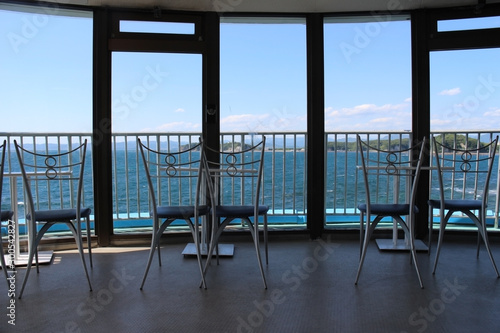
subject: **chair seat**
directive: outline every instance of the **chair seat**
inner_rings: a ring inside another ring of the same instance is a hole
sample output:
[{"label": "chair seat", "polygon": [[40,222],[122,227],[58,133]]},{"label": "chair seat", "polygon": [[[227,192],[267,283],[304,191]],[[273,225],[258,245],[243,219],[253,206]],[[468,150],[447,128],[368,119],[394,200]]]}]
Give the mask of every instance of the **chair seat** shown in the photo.
[{"label": "chair seat", "polygon": [[[158,218],[177,218],[182,219],[191,218],[195,216],[195,206],[158,206],[157,209]],[[209,206],[205,205],[198,206],[198,216],[207,215],[210,210]],[[152,216],[152,211],[151,214]]]},{"label": "chair seat", "polygon": [[[216,207],[216,213],[217,217],[232,217],[253,216],[254,214],[254,206],[248,206],[244,205],[238,206],[226,206],[222,205]],[[263,215],[267,213],[270,207],[266,205],[258,205],[258,214]]]},{"label": "chair seat", "polygon": [[[62,209],[44,210],[40,210],[36,211],[36,220],[39,222],[64,222],[76,219],[76,209],[72,208],[68,209]],[[87,218],[90,216],[91,210],[90,208],[81,208],[80,213],[81,218]],[[30,218],[29,214],[27,217]]]},{"label": "chair seat", "polygon": [[[392,216],[391,215],[409,215],[409,204],[371,204],[371,214]],[[366,214],[367,205],[363,203],[358,205],[358,209]],[[415,206],[414,209],[415,213],[419,213],[418,207]]]},{"label": "chair seat", "polygon": [[9,210],[4,210],[6,211],[1,211],[0,220],[1,221],[6,221],[11,220],[14,214],[14,212]]},{"label": "chair seat", "polygon": [[[464,199],[451,199],[449,200],[444,200],[444,209],[449,210],[459,211],[466,210],[476,210],[481,209],[482,205],[482,200]],[[427,201],[429,205],[437,209],[441,209],[441,204],[440,200],[433,200],[435,199]]]}]

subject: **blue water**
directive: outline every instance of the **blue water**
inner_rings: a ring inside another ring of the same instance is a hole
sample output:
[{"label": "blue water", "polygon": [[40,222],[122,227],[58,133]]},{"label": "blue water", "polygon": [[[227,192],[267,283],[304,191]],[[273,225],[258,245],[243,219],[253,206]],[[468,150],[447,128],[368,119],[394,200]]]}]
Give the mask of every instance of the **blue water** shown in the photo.
[{"label": "blue water", "polygon": [[[288,221],[304,222],[306,199],[306,153],[302,151],[294,152],[272,151],[265,151],[264,179],[262,192],[264,203],[271,206],[270,215]],[[326,167],[327,171],[325,188],[317,191],[325,190],[327,215],[357,215],[355,208],[359,202],[364,202],[364,189],[360,171],[355,167],[360,164],[359,158],[355,152],[337,151],[339,152],[328,152],[326,156]],[[116,150],[116,163],[113,167],[114,186],[113,191],[114,213],[118,219],[140,218],[147,220],[149,216],[148,191],[142,161],[137,161],[138,156],[134,150]],[[93,192],[91,178],[91,153],[87,152],[85,175],[84,198],[86,206],[93,208]],[[2,200],[2,209],[10,209],[9,184],[9,179],[5,178]],[[493,171],[489,199],[492,207],[496,196],[496,184],[497,172]],[[189,188],[184,186],[181,191],[174,192],[174,196],[179,195],[185,198],[189,198]],[[438,183],[434,176],[431,196],[438,198]],[[12,171],[19,171],[17,163],[17,157],[13,155],[11,161]],[[43,191],[38,193],[42,206],[48,202]],[[469,181],[464,191],[471,193],[474,189],[474,183]],[[24,202],[24,197],[19,189],[17,202]],[[24,216],[23,206],[20,204],[20,219]],[[458,195],[462,190],[460,185],[455,191],[454,196]],[[21,180],[19,176],[17,188],[21,189]],[[498,161],[493,168],[498,171]]]}]

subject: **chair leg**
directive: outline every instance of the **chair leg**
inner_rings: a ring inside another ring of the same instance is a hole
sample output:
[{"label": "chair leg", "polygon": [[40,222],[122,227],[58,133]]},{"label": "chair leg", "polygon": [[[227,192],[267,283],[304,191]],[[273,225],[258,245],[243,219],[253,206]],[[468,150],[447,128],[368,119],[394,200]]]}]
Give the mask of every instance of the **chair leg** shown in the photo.
[{"label": "chair leg", "polygon": [[35,239],[32,239],[30,246],[27,264],[27,267],[23,282],[20,289],[18,298],[21,299],[24,291],[27,280],[29,276],[32,264],[32,263],[37,245],[35,241]]},{"label": "chair leg", "polygon": [[265,251],[266,265],[268,265],[268,225],[267,218],[267,214],[268,213],[264,214],[264,237]]},{"label": "chair leg", "polygon": [[365,235],[364,234],[364,212],[361,212],[360,215],[360,258],[361,258],[363,250],[363,240]]},{"label": "chair leg", "polygon": [[[486,222],[483,217],[485,215],[481,215],[480,220],[481,228],[478,228],[478,234],[482,235],[483,241],[484,241],[487,252],[496,274],[498,279],[499,277],[500,279],[500,275],[495,262],[490,248],[488,236],[486,228]],[[478,252],[479,250],[479,244],[478,246]]]},{"label": "chair leg", "polygon": [[86,265],[84,252],[83,245],[81,228],[80,221],[77,221],[77,227],[71,222],[66,223],[72,232],[75,238],[75,242],[76,242],[81,259],[89,286],[89,290],[92,291],[92,287],[88,272],[87,266]]},{"label": "chair leg", "polygon": [[[160,266],[162,266],[161,253],[160,243],[159,238],[157,243],[156,243],[158,254],[159,267]],[[156,227],[156,224],[155,225],[155,227],[153,227],[153,240],[156,236],[154,235],[158,234],[158,231],[160,227]],[[159,221],[157,218],[153,223],[159,223]],[[161,237],[160,235],[159,237]]]},{"label": "chair leg", "polygon": [[415,246],[413,237],[410,241],[411,246],[411,250],[410,248],[412,255],[414,264],[418,278],[420,286],[423,290],[424,287],[421,276],[418,266],[417,255]]},{"label": "chair leg", "polygon": [[[222,228],[219,233],[219,227],[218,220],[213,214],[210,220],[211,220],[212,224],[210,229],[211,233],[207,251],[207,257],[203,270],[203,276],[207,275],[206,274],[207,269],[211,262],[214,249],[215,248],[217,249],[216,251],[217,255],[217,259],[218,261],[218,246],[215,245],[218,244],[218,239],[222,230]],[[202,282],[201,281],[200,286],[201,287],[202,286]]]},{"label": "chair leg", "polygon": [[[39,246],[35,247],[35,255],[36,269],[38,275],[39,273],[39,262],[38,251],[38,247]],[[34,224],[35,234],[34,232],[35,236],[37,234],[36,229],[37,229],[37,225],[36,223]]]},{"label": "chair leg", "polygon": [[245,219],[249,225],[251,233],[253,237],[255,250],[256,250],[257,259],[265,289],[267,289],[267,283],[264,272],[262,262],[260,250],[259,237],[258,224],[259,226],[258,220],[258,216],[253,220],[255,220],[253,225],[249,219]]},{"label": "chair leg", "polygon": [[434,207],[431,205],[429,205],[429,209],[428,214],[429,218],[428,235],[428,245],[427,243],[428,248],[427,252],[429,256],[431,252],[432,237],[433,231],[433,211]]},{"label": "chair leg", "polygon": [[409,231],[410,235],[409,234],[410,240],[410,248],[411,254],[416,271],[420,286],[423,290],[424,287],[418,265],[417,254],[415,244],[414,226],[413,222],[411,227]]},{"label": "chair leg", "polygon": [[[153,234],[151,244],[148,260],[146,267],[141,284],[140,289],[141,290],[142,290],[146,280],[151,264],[154,253],[158,245],[158,249],[159,247],[159,238],[161,234],[157,232]],[[160,267],[161,265],[161,260],[160,262]],[[159,256],[159,251],[158,254]]]},{"label": "chair leg", "polygon": [[21,299],[29,276],[35,255],[37,255],[37,248],[39,243],[45,232],[51,225],[47,223],[43,225],[43,226],[37,234],[36,229],[36,224],[34,230],[29,231],[29,239],[30,237],[29,246],[29,251],[26,271],[21,288],[19,292],[18,298]]},{"label": "chair leg", "polygon": [[189,227],[192,234],[196,250],[196,254],[199,268],[202,280],[200,285],[200,289],[202,287],[205,289],[207,289],[205,278],[205,274],[202,262],[201,242],[200,238],[199,225],[198,221],[195,220],[194,225],[190,219],[185,219],[185,220]]},{"label": "chair leg", "polygon": [[[362,244],[361,248],[360,259],[358,269],[356,276],[355,285],[357,285],[359,280],[360,274],[362,269],[366,254],[367,251],[367,247],[371,237],[371,228],[369,218],[370,220],[370,218],[367,214],[367,222],[366,229],[364,233],[364,237],[362,237]],[[365,215],[362,212],[361,215]],[[362,224],[364,224],[363,221]]]},{"label": "chair leg", "polygon": [[92,252],[91,239],[90,219],[88,216],[86,219],[87,241],[88,251],[89,255],[90,267],[93,268]]},{"label": "chair leg", "polygon": [[435,260],[434,262],[432,274],[435,274],[440,253],[442,243],[447,222],[449,218],[452,214],[454,212],[450,211],[449,210],[445,217],[443,212],[440,213],[440,226],[437,245]]}]

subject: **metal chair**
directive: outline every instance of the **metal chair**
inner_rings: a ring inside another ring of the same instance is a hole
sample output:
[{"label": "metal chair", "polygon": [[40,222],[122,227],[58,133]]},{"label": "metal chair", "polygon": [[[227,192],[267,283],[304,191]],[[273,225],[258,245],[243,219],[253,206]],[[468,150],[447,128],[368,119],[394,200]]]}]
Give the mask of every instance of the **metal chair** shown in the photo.
[{"label": "metal chair", "polygon": [[[486,144],[481,144],[478,138],[475,144],[468,140],[464,143],[464,147],[452,147],[446,144],[446,137],[442,135],[439,139],[434,137],[432,138],[439,183],[439,199],[432,199],[428,201],[429,209],[430,232],[432,233],[433,217],[433,209],[439,209],[440,223],[438,241],[433,271],[435,275],[446,226],[450,219],[455,213],[459,212],[468,217],[478,227],[477,257],[479,257],[480,242],[482,238],[497,277],[500,277],[497,267],[490,249],[486,227],[486,210],[488,201],[489,185],[498,142],[498,136]],[[449,189],[454,190],[456,185],[464,189],[458,196]],[[466,191],[468,184],[474,189],[483,189],[481,190]]]},{"label": "metal chair", "polygon": [[263,228],[266,264],[268,263],[268,236],[267,214],[269,209],[267,205],[262,204],[261,193],[265,145],[266,139],[264,135],[262,141],[254,145],[248,145],[243,142],[223,144],[222,149],[218,151],[205,147],[207,156],[215,156],[215,160],[206,159],[205,169],[208,174],[207,176],[212,205],[212,230],[209,250],[205,270],[208,266],[215,250],[218,260],[218,243],[223,230],[232,222],[239,219],[248,226],[251,233],[264,286],[267,290],[267,284],[262,263],[259,240],[259,217],[263,216]]},{"label": "metal chair", "polygon": [[[151,210],[150,214],[153,220],[152,241],[147,264],[140,288],[142,291],[156,249],[158,249],[159,264],[161,267],[160,240],[162,235],[167,227],[177,220],[184,220],[191,230],[196,248],[196,254],[204,288],[206,288],[202,265],[200,237],[200,219],[209,214],[210,209],[208,205],[200,204],[202,179],[203,175],[201,170],[202,166],[201,160],[204,153],[202,142],[190,146],[184,150],[178,151],[161,151],[160,148],[152,149],[146,145],[138,138],[138,144],[146,175],[148,185]],[[156,142],[158,148],[161,142]]]},{"label": "metal chair", "polygon": [[[5,153],[6,148],[7,144],[5,139],[0,147],[0,222],[8,222],[13,219],[14,212],[10,210],[2,210],[1,208],[2,200],[3,178],[4,173]],[[8,279],[8,275],[7,270],[8,268],[5,261],[3,245],[2,246],[2,241],[0,238],[0,261],[1,267],[4,272],[6,279]]]},{"label": "metal chair", "polygon": [[26,210],[26,223],[28,228],[29,250],[26,273],[18,297],[22,297],[30,272],[34,257],[35,257],[37,272],[39,272],[38,259],[38,247],[43,235],[55,224],[65,224],[74,236],[76,242],[90,291],[92,287],[88,272],[83,249],[81,223],[85,218],[89,256],[92,267],[90,219],[91,208],[82,206],[83,185],[87,140],[80,144],[75,148],[68,147],[68,151],[52,153],[47,152],[41,153],[25,149],[14,140],[17,155],[22,174],[25,193],[27,203]]},{"label": "metal chair", "polygon": [[376,147],[371,146],[369,142],[363,142],[358,134],[357,141],[360,152],[366,199],[365,203],[359,204],[360,216],[360,231],[361,251],[360,260],[355,282],[358,283],[369,243],[374,230],[383,218],[391,218],[399,225],[404,232],[410,251],[410,257],[413,261],[421,289],[423,284],[418,266],[415,244],[415,215],[419,210],[415,204],[417,185],[421,170],[425,144],[425,139],[414,145],[408,144],[408,148],[397,147],[395,149]]}]

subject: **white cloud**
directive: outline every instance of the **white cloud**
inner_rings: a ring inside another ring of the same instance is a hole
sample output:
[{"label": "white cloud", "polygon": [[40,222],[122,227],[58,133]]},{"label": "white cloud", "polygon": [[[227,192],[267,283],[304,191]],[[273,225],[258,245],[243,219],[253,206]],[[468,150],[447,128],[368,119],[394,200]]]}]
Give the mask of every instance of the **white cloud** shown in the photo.
[{"label": "white cloud", "polygon": [[376,118],[371,120],[370,122],[373,123],[387,123],[395,120],[393,119],[395,118],[389,117],[384,117],[380,118]]},{"label": "white cloud", "polygon": [[366,114],[371,115],[377,112],[384,112],[400,110],[407,108],[409,104],[386,104],[379,106],[372,104],[363,104],[355,106],[351,108],[343,108],[339,110],[334,109],[330,107],[326,108],[325,112],[326,112],[327,116],[347,116],[364,115]]},{"label": "white cloud", "polygon": [[483,115],[486,117],[500,117],[500,108],[496,108],[498,109],[494,109],[490,111],[485,112]]},{"label": "white cloud", "polygon": [[448,125],[452,123],[453,122],[449,119],[431,119],[431,125],[434,125],[438,126],[443,125]]},{"label": "white cloud", "polygon": [[439,93],[439,95],[451,96],[456,95],[461,93],[461,89],[458,87],[456,88],[455,88],[444,90]]},{"label": "white cloud", "polygon": [[222,118],[220,122],[221,124],[221,131],[226,132],[272,132],[299,131],[306,131],[307,119],[306,114],[298,115],[282,111],[278,112],[275,110],[274,112],[262,114],[248,114],[232,115]]},{"label": "white cloud", "polygon": [[325,110],[325,131],[372,130],[406,130],[411,127],[411,110],[410,99],[405,99],[405,103],[395,104],[385,104],[381,105],[371,104],[362,104],[347,108],[335,109],[329,106]]},{"label": "white cloud", "polygon": [[174,111],[180,113],[182,113],[186,111],[182,108],[179,108]]},{"label": "white cloud", "polygon": [[172,123],[168,123],[162,124],[152,129],[150,128],[144,128],[140,131],[142,132],[200,132],[201,130],[201,124],[197,123],[187,122],[170,122]]}]

